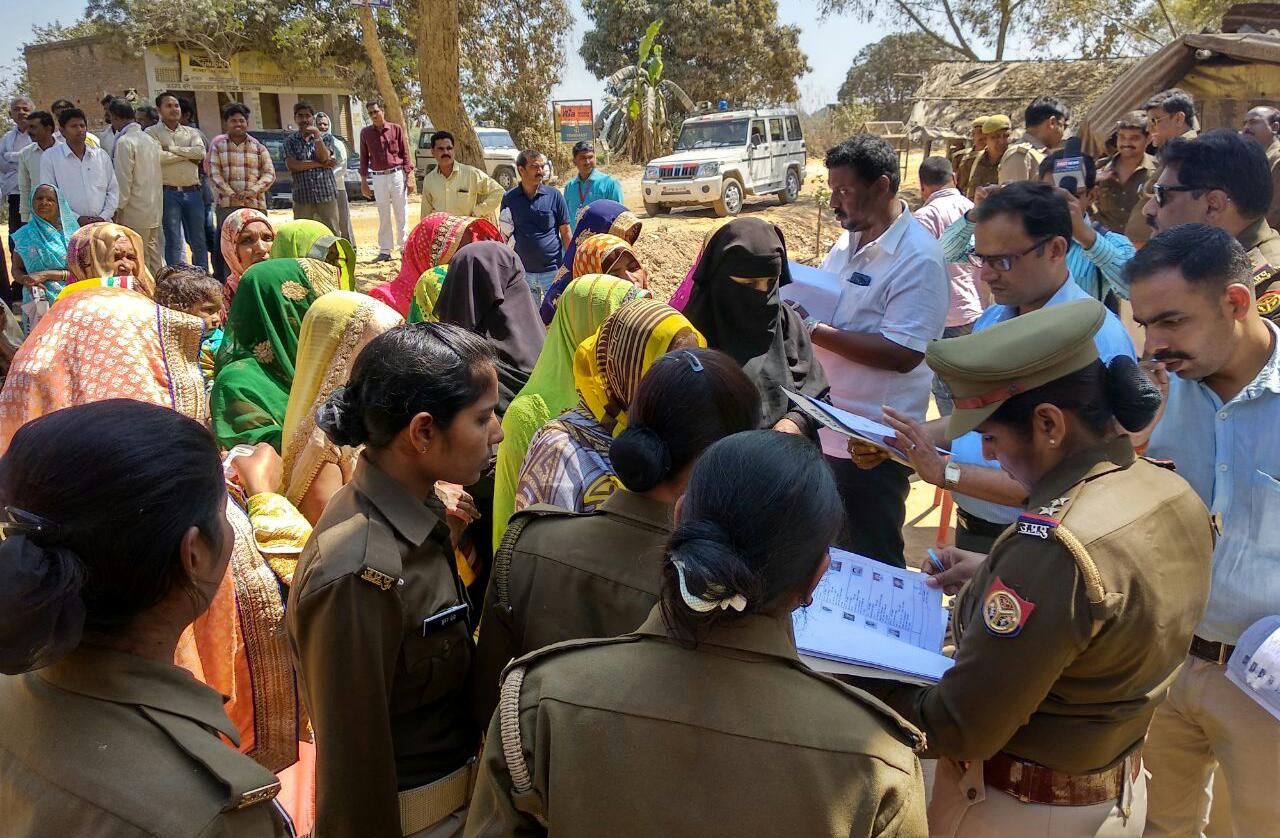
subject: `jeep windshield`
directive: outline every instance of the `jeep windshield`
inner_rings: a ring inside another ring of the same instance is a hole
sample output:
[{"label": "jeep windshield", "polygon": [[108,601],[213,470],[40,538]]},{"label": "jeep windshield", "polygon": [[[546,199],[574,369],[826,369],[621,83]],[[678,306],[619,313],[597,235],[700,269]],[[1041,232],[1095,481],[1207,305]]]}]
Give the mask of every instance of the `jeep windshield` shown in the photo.
[{"label": "jeep windshield", "polygon": [[477,134],[482,146],[487,149],[508,149],[517,147],[508,131],[482,131]]},{"label": "jeep windshield", "polygon": [[746,146],[748,119],[731,120],[695,123],[685,123],[675,147],[676,151],[725,147],[737,147]]}]

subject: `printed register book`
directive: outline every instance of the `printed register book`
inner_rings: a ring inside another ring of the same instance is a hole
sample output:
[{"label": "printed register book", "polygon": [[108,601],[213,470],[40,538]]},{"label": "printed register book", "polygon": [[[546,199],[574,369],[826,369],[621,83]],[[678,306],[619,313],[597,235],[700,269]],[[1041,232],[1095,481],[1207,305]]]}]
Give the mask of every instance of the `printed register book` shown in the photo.
[{"label": "printed register book", "polygon": [[936,682],[954,662],[941,653],[946,621],[941,590],[925,585],[925,573],[901,569],[837,548],[831,548],[831,564],[814,593],[813,604],[793,615],[796,644],[806,664],[815,669],[834,674],[850,674],[927,684]]}]

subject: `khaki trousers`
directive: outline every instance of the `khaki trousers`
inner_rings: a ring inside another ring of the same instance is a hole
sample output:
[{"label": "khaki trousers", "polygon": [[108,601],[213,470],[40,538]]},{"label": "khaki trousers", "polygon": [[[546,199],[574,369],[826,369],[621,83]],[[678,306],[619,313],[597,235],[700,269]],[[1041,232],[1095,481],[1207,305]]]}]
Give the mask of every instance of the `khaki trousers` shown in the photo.
[{"label": "khaki trousers", "polygon": [[[982,761],[969,762],[967,771],[953,759],[938,759],[932,797],[928,809],[929,835],[933,838],[1099,838],[1135,838],[1142,835],[1146,809],[1146,770],[1140,771],[1136,781],[1126,781],[1121,800],[1086,806],[1059,806],[1025,803],[999,790],[984,785]],[[1129,818],[1124,816],[1124,807],[1129,808]]]},{"label": "khaki trousers", "polygon": [[126,211],[118,213],[119,223],[134,230],[142,239],[145,253],[141,255],[152,276],[156,277],[165,266],[161,241],[161,228],[158,223],[154,226],[147,226],[144,220],[133,216]]},{"label": "khaki trousers", "polygon": [[410,834],[405,838],[455,838],[462,835],[466,823],[469,806],[463,806],[439,822],[425,829]]},{"label": "khaki trousers", "polygon": [[[1147,835],[1184,837],[1204,835],[1211,799],[1213,804],[1213,822],[1209,834],[1217,836],[1255,836],[1275,834],[1280,827],[1280,796],[1277,792],[1277,779],[1280,775],[1280,723],[1225,677],[1225,667],[1189,656],[1165,700],[1156,710],[1143,754],[1151,775]],[[1230,789],[1228,806],[1213,798],[1212,787],[1224,785]]]}]

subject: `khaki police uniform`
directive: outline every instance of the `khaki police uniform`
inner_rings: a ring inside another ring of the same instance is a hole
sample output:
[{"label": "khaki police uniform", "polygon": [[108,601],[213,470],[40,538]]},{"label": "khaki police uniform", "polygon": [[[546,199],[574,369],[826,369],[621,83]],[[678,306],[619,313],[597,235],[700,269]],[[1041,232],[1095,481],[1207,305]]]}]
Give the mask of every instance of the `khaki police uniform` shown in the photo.
[{"label": "khaki police uniform", "polygon": [[[980,152],[973,144],[969,144],[953,153],[951,160],[956,179],[956,185],[961,194],[966,193],[971,169],[975,158]],[[988,117],[982,115],[972,120],[970,129],[981,129]]]},{"label": "khaki police uniform", "polygon": [[466,701],[473,650],[467,593],[458,577],[444,510],[434,497],[424,504],[365,456],[358,461],[352,480],[331,498],[300,559],[293,580],[286,614],[291,649],[315,735],[317,754],[316,838],[456,834],[460,829],[480,733]]},{"label": "khaki police uniform", "polygon": [[[1150,225],[1143,210],[1145,206],[1154,196],[1154,187],[1162,173],[1164,168],[1163,164],[1157,159],[1157,163],[1141,192],[1140,198],[1135,205],[1125,228],[1122,232],[1136,245],[1140,247],[1144,243],[1154,234],[1154,230]],[[1188,129],[1180,138],[1187,140],[1193,140],[1199,135],[1195,129]]]},{"label": "khaki police uniform", "polygon": [[1280,138],[1275,138],[1266,149],[1266,156],[1270,169],[1273,191],[1270,208],[1266,216],[1268,224],[1274,228],[1280,226]]},{"label": "khaki police uniform", "polygon": [[18,676],[0,676],[0,834],[14,838],[57,836],[239,836],[246,838],[275,838],[292,834],[274,801],[281,785],[272,773],[234,749],[240,736],[222,709],[222,696],[172,664],[84,644],[51,666]]},{"label": "khaki police uniform", "polygon": [[965,192],[966,196],[971,200],[975,200],[977,188],[999,184],[999,161],[993,161],[984,151],[973,158],[969,168]]},{"label": "khaki police uniform", "polygon": [[497,705],[501,673],[511,660],[547,645],[571,639],[615,636],[634,631],[646,618],[658,598],[664,549],[672,527],[672,510],[669,505],[620,488],[590,513],[573,513],[541,504],[515,514],[497,551],[481,617],[474,678],[476,716],[486,727]]},{"label": "khaki police uniform", "polygon": [[869,695],[809,669],[798,660],[789,614],[779,618],[753,614],[718,626],[694,649],[669,639],[658,607],[635,633],[620,638],[571,641],[537,651],[513,663],[505,673],[500,706],[489,730],[467,826],[467,836],[507,836],[515,834],[607,835],[611,838],[666,836],[921,836],[926,833],[921,769],[914,750],[923,743],[918,731]]},{"label": "khaki police uniform", "polygon": [[[1212,547],[1210,516],[1193,489],[1170,469],[1136,457],[1128,437],[1121,436],[1072,453],[1030,488],[1027,512],[998,539],[984,564],[959,594],[954,610],[955,666],[932,688],[896,686],[885,692],[887,702],[924,731],[939,762],[929,814],[931,834],[948,836],[1141,835],[1145,818],[1145,785],[1140,753],[1152,715],[1180,668],[1207,601]],[[1097,361],[1093,335],[1105,316],[1101,304],[1088,299],[1040,310],[974,335],[931,344],[925,358],[956,396],[950,432],[964,432],[983,422],[1011,394],[1040,386]]]},{"label": "khaki police uniform", "polygon": [[1127,179],[1122,181],[1114,168],[1117,158],[1113,158],[1099,170],[1097,179],[1098,195],[1095,205],[1094,219],[1109,230],[1123,234],[1134,209],[1138,205],[1157,166],[1156,158],[1144,153],[1143,159]]},{"label": "khaki police uniform", "polygon": [[1010,145],[1002,156],[999,166],[998,177],[1001,184],[1017,181],[1028,180],[1039,181],[1039,167],[1043,160],[1057,149],[1050,149],[1027,133],[1017,142]]},{"label": "khaki police uniform", "polygon": [[1252,279],[1259,312],[1262,316],[1276,323],[1280,323],[1280,234],[1268,224],[1265,218],[1261,218],[1241,232],[1237,239],[1246,250],[1252,266]]}]

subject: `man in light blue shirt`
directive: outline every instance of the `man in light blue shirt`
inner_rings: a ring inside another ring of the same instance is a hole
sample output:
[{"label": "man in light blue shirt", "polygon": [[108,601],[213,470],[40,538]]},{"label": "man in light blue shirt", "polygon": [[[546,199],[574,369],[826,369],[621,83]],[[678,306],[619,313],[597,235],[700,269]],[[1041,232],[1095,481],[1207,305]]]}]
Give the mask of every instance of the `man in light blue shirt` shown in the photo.
[{"label": "man in light blue shirt", "polygon": [[564,195],[568,210],[571,227],[575,227],[576,223],[582,212],[593,201],[605,199],[623,203],[623,195],[620,183],[614,178],[604,173],[596,168],[596,155],[593,144],[587,141],[579,141],[572,147],[573,161],[578,171],[578,177],[572,179],[564,186]]},{"label": "man in light blue shirt", "polygon": [[[968,257],[981,268],[980,277],[990,288],[995,301],[972,326],[975,333],[1012,317],[1088,296],[1070,277],[1066,260],[1072,242],[1073,218],[1063,191],[1043,183],[1020,181],[1000,188],[967,214],[973,219],[975,244]],[[946,437],[946,418],[922,424],[892,409],[885,409],[886,422],[896,429],[921,480],[951,490],[958,505],[956,547],[985,554],[998,535],[1022,513],[1027,490],[1002,470],[998,462],[984,458],[982,437],[974,431],[950,442]],[[1137,359],[1131,339],[1116,316],[1110,312],[1095,337],[1101,359],[1106,362],[1121,354]],[[872,453],[852,445],[850,450],[859,466],[872,465]],[[934,445],[951,449],[950,459],[936,453]]]},{"label": "man in light blue shirt", "polygon": [[[1068,204],[1071,213],[1072,229],[1066,263],[1070,277],[1090,297],[1104,303],[1114,312],[1118,307],[1113,297],[1128,299],[1129,291],[1123,277],[1123,267],[1135,253],[1134,245],[1124,235],[1107,230],[1088,217],[1087,210],[1097,198],[1096,167],[1092,158],[1085,155],[1081,159],[1084,170],[1084,183],[1078,186],[1074,194],[1064,189],[1057,190]],[[966,259],[973,246],[974,225],[972,212],[946,229],[940,240],[948,262],[960,262]],[[1048,156],[1041,164],[1041,181],[1052,186],[1054,164],[1064,157],[1065,151],[1061,150]]]},{"label": "man in light blue shirt", "polygon": [[[1170,460],[1208,506],[1220,533],[1212,557],[1212,580],[1208,606],[1193,639],[1189,657],[1154,716],[1143,758],[1150,772],[1146,836],[1199,835],[1209,808],[1215,763],[1229,789],[1230,815],[1236,834],[1263,834],[1280,825],[1280,799],[1275,792],[1275,779],[1280,768],[1280,724],[1226,677],[1225,665],[1241,633],[1255,621],[1280,613],[1280,330],[1259,314],[1253,292],[1250,261],[1241,245],[1226,231],[1198,223],[1172,227],[1151,239],[1127,268],[1136,320],[1146,328],[1146,349],[1159,364],[1157,378],[1168,376],[1168,398],[1146,454]],[[1225,807],[1214,806],[1213,824],[1225,834],[1232,834]]]}]

